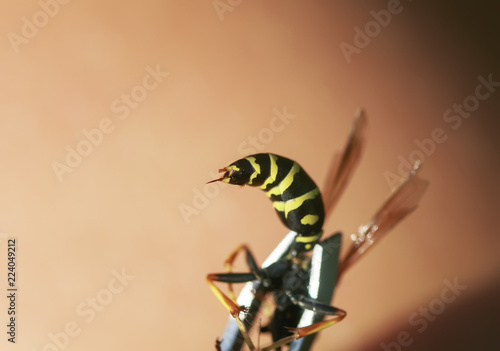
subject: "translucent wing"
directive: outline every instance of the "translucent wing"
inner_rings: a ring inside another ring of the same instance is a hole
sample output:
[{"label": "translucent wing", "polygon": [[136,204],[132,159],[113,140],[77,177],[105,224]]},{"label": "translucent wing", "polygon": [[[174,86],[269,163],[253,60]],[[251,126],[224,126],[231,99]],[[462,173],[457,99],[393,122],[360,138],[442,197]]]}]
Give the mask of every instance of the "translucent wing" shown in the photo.
[{"label": "translucent wing", "polygon": [[335,155],[327,174],[327,179],[325,183],[323,194],[323,199],[325,207],[326,218],[330,214],[337,202],[351,177],[360,157],[363,146],[363,132],[366,125],[366,119],[363,110],[358,110],[355,115],[354,120],[347,143],[342,153]]},{"label": "translucent wing", "polygon": [[350,266],[377,241],[379,241],[385,234],[410,213],[415,210],[428,185],[428,182],[418,177],[417,173],[421,162],[417,162],[407,178],[397,187],[393,191],[391,195],[386,201],[368,224],[358,228],[358,234],[352,234],[351,238],[353,242],[341,265],[339,276]]}]

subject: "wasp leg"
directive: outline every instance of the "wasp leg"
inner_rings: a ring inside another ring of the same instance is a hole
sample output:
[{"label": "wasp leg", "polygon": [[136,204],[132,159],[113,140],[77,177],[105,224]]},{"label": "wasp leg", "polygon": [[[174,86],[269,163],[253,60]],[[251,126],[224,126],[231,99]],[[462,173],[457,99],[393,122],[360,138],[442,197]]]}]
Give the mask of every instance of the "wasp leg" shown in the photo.
[{"label": "wasp leg", "polygon": [[[262,281],[255,281],[251,283],[247,283],[240,293],[238,300],[243,305],[248,306],[248,311],[242,320],[247,328],[250,329],[254,324],[254,317],[258,314],[261,307],[262,300],[269,291],[269,288],[265,287]],[[222,337],[221,349],[239,351],[243,347],[244,339],[241,335],[239,328],[236,322],[233,318],[230,318]],[[292,245],[297,234],[294,232],[289,232],[265,260],[262,265],[262,268],[267,268],[283,258],[288,254],[289,250]]]},{"label": "wasp leg", "polygon": [[215,345],[215,347],[216,351],[221,351],[221,346],[222,340],[218,338],[216,338]]},{"label": "wasp leg", "polygon": [[256,279],[256,276],[252,273],[224,273],[220,274],[211,274],[207,275],[207,282],[210,288],[217,298],[230,313],[232,317],[236,320],[238,327],[250,349],[255,351],[255,347],[252,342],[244,325],[239,316],[241,312],[247,312],[246,308],[240,306],[217,287],[213,282],[238,283],[248,282]]},{"label": "wasp leg", "polygon": [[[241,251],[245,251],[246,255],[246,260],[251,273],[257,274],[258,269],[259,269],[254,257],[251,251],[246,244],[242,244],[232,251],[225,261],[224,265],[226,269],[227,273],[231,273],[232,269],[233,263],[237,256]],[[234,295],[234,291],[231,283],[228,283],[229,296],[234,302],[236,299]]]},{"label": "wasp leg", "polygon": [[346,316],[346,312],[344,310],[325,304],[321,303],[316,300],[301,295],[293,294],[287,294],[291,301],[295,304],[306,310],[311,310],[317,313],[325,315],[332,316],[331,318],[315,323],[311,325],[299,328],[291,328],[290,331],[294,334],[279,340],[267,347],[262,349],[262,351],[267,351],[275,349],[291,342],[294,340],[316,333],[333,325],[341,321]]}]

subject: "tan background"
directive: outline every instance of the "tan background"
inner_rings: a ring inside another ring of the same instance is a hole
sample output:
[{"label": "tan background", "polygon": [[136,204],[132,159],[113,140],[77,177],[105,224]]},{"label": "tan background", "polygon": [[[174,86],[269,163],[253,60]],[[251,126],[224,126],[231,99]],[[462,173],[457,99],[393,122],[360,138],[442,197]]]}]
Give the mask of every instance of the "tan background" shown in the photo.
[{"label": "tan background", "polygon": [[[397,173],[400,156],[406,158],[417,148],[413,140],[429,138],[434,128],[442,128],[448,137],[427,159],[421,175],[432,183],[418,210],[350,272],[337,291],[334,304],[347,310],[349,315],[340,325],[322,332],[314,350],[381,350],[380,343],[394,341],[400,332],[408,331],[414,343],[403,350],[491,349],[496,342],[500,264],[498,226],[498,117],[500,91],[493,92],[456,131],[441,118],[446,110],[473,93],[480,75],[500,81],[497,25],[493,24],[499,9],[450,2],[436,7],[425,1],[401,2],[403,10],[348,63],[338,46],[343,42],[353,44],[355,26],[362,28],[373,19],[369,11],[387,9],[387,1],[360,3],[317,1],[243,1],[219,17],[211,1],[152,1],[141,4],[75,0],[58,8],[38,32],[17,46],[11,43],[12,33],[22,36],[23,16],[31,20],[41,8],[37,1],[3,3],[0,69],[0,233],[0,296],[6,295],[6,236],[18,238],[18,332],[16,346],[7,342],[5,332],[0,333],[1,350],[55,350],[49,335],[60,333],[70,323],[80,334],[61,341],[66,350],[209,350],[223,330],[228,314],[206,287],[205,274],[222,270],[222,260],[238,243],[249,242],[260,263],[286,232],[262,192],[228,186],[210,199],[186,222],[179,208],[193,206],[196,192],[203,192],[212,172],[243,156],[237,147],[269,126],[275,109],[296,115],[287,126],[273,135],[263,149],[297,159],[321,185],[331,156],[344,145],[355,108],[364,107],[368,114],[367,147],[357,172],[325,230],[351,232],[371,216],[390,191],[384,173]],[[444,280],[456,278],[468,288],[420,334],[407,317],[440,296]],[[65,161],[68,146],[74,149],[85,137],[81,131],[95,129],[108,118],[114,129],[59,182],[52,163]],[[123,121],[112,107],[113,101],[141,84],[149,66],[170,73]],[[112,299],[89,323],[79,309],[90,298]],[[121,292],[110,295],[105,290],[113,279],[113,269],[134,277]],[[0,325],[7,324],[7,298],[0,298]]]}]

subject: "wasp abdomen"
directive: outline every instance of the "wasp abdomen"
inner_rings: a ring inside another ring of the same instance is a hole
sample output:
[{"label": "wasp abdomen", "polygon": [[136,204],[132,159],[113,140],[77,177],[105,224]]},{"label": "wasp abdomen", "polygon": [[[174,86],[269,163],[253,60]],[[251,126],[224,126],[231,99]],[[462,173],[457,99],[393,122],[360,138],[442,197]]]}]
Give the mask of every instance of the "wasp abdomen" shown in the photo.
[{"label": "wasp abdomen", "polygon": [[324,220],[324,207],[319,189],[314,182],[298,163],[285,157],[267,153],[261,153],[248,156],[233,163],[223,170],[227,171],[221,180],[230,184],[247,185],[258,187],[265,192],[272,202],[274,207],[285,226],[302,236],[314,236],[321,232]]}]

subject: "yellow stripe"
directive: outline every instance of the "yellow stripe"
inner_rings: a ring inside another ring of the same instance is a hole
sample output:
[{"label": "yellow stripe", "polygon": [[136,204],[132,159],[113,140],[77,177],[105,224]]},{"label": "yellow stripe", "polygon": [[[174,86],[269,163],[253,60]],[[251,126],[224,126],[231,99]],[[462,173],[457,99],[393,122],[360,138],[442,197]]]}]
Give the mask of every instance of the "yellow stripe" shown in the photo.
[{"label": "yellow stripe", "polygon": [[273,206],[276,210],[280,212],[284,212],[285,208],[285,203],[280,201],[275,201],[274,203],[273,201]]},{"label": "yellow stripe", "polygon": [[260,189],[264,189],[268,186],[267,185],[272,183],[275,182],[278,170],[276,162],[277,158],[277,156],[272,154],[269,154],[270,158],[270,175],[266,180],[261,186],[259,186]]},{"label": "yellow stripe", "polygon": [[300,171],[300,167],[295,161],[292,167],[287,175],[279,184],[267,191],[266,194],[269,198],[273,195],[279,195],[284,193],[286,189],[288,189],[291,184],[293,183],[294,175],[298,173]]},{"label": "yellow stripe", "polygon": [[293,199],[291,199],[285,202],[277,201],[273,202],[273,206],[277,211],[286,213],[284,214],[287,219],[288,213],[298,208],[302,205],[304,201],[315,198],[319,194],[319,190],[316,186],[316,188],[303,195]]},{"label": "yellow stripe", "polygon": [[319,240],[322,234],[322,232],[321,232],[316,235],[312,236],[296,236],[295,240],[296,242],[307,243],[315,242],[315,241]]},{"label": "yellow stripe", "polygon": [[292,199],[289,200],[285,202],[285,217],[287,217],[289,212],[290,212],[298,208],[302,205],[304,201],[315,198],[319,194],[319,190],[316,186],[316,188],[305,194],[296,198]]},{"label": "yellow stripe", "polygon": [[[234,171],[240,171],[240,168],[234,165],[232,165],[219,170],[219,172],[224,172],[222,171],[230,172],[229,177],[230,175],[231,176]],[[229,178],[225,178],[221,179],[221,182],[228,183],[230,182],[230,177]]]},{"label": "yellow stripe", "polygon": [[309,215],[305,215],[301,220],[301,224],[306,225],[313,225],[319,220],[319,216],[315,215],[307,214]]},{"label": "yellow stripe", "polygon": [[261,169],[259,164],[256,163],[256,161],[255,157],[246,157],[246,160],[248,160],[252,166],[254,170],[254,171],[250,177],[248,184],[251,185],[254,179],[261,173]]}]

